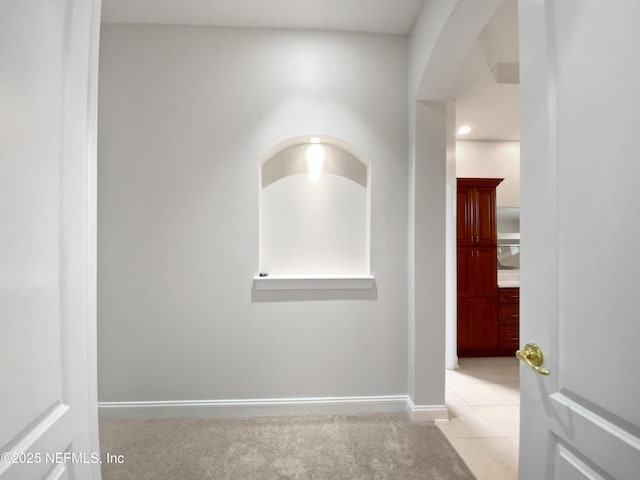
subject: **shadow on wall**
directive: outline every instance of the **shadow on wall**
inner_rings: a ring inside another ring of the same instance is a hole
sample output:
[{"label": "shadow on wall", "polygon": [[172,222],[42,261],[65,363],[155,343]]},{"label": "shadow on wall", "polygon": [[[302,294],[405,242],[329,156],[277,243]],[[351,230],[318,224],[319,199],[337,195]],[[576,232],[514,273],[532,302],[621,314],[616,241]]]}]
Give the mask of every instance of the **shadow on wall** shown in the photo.
[{"label": "shadow on wall", "polygon": [[378,292],[377,285],[374,281],[373,288],[364,290],[362,289],[348,289],[298,290],[263,290],[257,289],[254,281],[251,291],[251,298],[253,303],[287,302],[304,301],[312,301],[361,300],[376,301],[378,298]]}]

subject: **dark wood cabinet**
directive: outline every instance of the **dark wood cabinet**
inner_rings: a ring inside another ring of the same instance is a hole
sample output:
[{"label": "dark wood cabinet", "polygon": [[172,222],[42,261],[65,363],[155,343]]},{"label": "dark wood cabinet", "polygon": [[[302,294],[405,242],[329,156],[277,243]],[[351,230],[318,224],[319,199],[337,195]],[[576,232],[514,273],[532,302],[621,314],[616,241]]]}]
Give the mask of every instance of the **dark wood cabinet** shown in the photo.
[{"label": "dark wood cabinet", "polygon": [[459,178],[457,184],[457,246],[484,246],[495,247],[497,243],[496,216],[496,188],[503,179],[467,179]]},{"label": "dark wood cabinet", "polygon": [[508,356],[514,355],[519,346],[519,331],[518,327],[499,327],[499,340],[500,348],[503,354],[510,355]]},{"label": "dark wood cabinet", "polygon": [[464,247],[457,248],[457,260],[458,298],[471,298],[475,297],[490,298],[496,298],[497,292],[497,256],[496,249],[491,247],[480,247],[476,248]]},{"label": "dark wood cabinet", "polygon": [[458,349],[462,354],[475,352],[496,350],[499,346],[497,316],[498,312],[497,293],[497,262],[495,249],[488,247],[480,247],[476,248],[460,247],[458,253]]},{"label": "dark wood cabinet", "polygon": [[458,299],[465,298],[473,298],[475,289],[474,281],[475,277],[475,248],[459,247],[457,250],[457,295]]},{"label": "dark wood cabinet", "polygon": [[504,305],[503,303],[499,303],[498,320],[498,324],[501,326],[519,326],[519,305]]},{"label": "dark wood cabinet", "polygon": [[500,331],[498,325],[497,247],[496,220],[496,188],[503,179],[465,179],[459,178],[457,186],[457,303],[458,356],[498,354],[500,347]]},{"label": "dark wood cabinet", "polygon": [[474,348],[481,350],[490,350],[495,349],[498,345],[498,328],[496,319],[497,315],[497,298],[474,299],[475,321]]},{"label": "dark wood cabinet", "polygon": [[486,182],[491,186],[480,186],[475,188],[476,202],[476,209],[477,213],[475,225],[476,229],[476,245],[495,247],[497,246],[496,202],[496,190],[497,184],[490,182]]},{"label": "dark wood cabinet", "polygon": [[459,296],[457,303],[457,340],[458,354],[460,355],[461,352],[472,351],[475,345],[475,323],[474,300],[469,298],[460,298]]},{"label": "dark wood cabinet", "polygon": [[476,215],[474,197],[475,199],[475,189],[467,187],[461,187],[458,181],[456,205],[457,215],[457,247],[475,245],[476,231],[474,224],[474,220]]},{"label": "dark wood cabinet", "polygon": [[474,279],[475,297],[491,298],[496,299],[498,291],[497,280],[497,247],[480,247],[475,249],[476,255],[474,265]]},{"label": "dark wood cabinet", "polygon": [[519,288],[500,288],[498,295],[498,309],[499,347],[502,354],[511,355],[515,353],[519,346]]},{"label": "dark wood cabinet", "polygon": [[479,352],[489,352],[497,349],[499,342],[499,332],[496,320],[498,306],[496,298],[479,298],[474,299],[458,299],[457,305],[458,327],[458,353],[462,356],[471,356],[471,354]]}]

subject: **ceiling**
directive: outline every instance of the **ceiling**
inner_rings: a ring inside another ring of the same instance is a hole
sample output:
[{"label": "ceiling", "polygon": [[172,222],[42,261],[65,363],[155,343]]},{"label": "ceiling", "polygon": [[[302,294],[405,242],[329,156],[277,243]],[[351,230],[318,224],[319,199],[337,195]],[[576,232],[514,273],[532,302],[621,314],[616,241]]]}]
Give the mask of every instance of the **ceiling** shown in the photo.
[{"label": "ceiling", "polygon": [[202,25],[245,27],[312,29],[380,33],[405,34],[409,33],[423,0],[222,0],[103,0],[102,23],[140,23],[163,24]]},{"label": "ceiling", "polygon": [[472,129],[468,135],[458,135],[458,139],[471,140],[503,140],[520,141],[519,108],[519,80],[518,76],[519,54],[517,0],[506,0],[487,25],[471,49],[460,70],[453,92],[456,103],[456,122],[458,128],[463,125],[469,125]]}]

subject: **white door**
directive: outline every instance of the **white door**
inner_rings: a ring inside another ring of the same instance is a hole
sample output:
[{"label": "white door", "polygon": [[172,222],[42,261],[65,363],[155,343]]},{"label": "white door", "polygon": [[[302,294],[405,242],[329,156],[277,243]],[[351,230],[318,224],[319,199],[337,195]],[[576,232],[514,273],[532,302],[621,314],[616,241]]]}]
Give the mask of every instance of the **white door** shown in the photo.
[{"label": "white door", "polygon": [[640,89],[640,3],[636,0],[520,0],[522,210],[521,345],[531,341],[541,346],[549,376],[540,375],[523,362],[521,366],[521,402],[520,479],[640,479],[640,361],[637,348],[640,341]]},{"label": "white door", "polygon": [[0,0],[0,479],[100,479],[99,464],[92,463],[98,450],[96,397],[95,304],[95,134],[97,51],[100,3],[92,0]]}]

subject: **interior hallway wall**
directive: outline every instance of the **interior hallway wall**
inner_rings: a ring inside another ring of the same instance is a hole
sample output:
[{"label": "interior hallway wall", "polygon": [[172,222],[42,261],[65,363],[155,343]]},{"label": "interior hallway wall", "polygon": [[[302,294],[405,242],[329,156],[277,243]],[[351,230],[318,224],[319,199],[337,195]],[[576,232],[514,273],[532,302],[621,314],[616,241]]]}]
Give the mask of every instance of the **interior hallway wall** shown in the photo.
[{"label": "interior hallway wall", "polygon": [[[409,394],[416,404],[444,405],[445,327],[447,311],[445,282],[447,278],[447,268],[452,269],[452,262],[440,262],[446,255],[446,223],[452,219],[446,219],[445,191],[442,195],[442,203],[436,196],[436,203],[423,206],[423,214],[419,213],[420,191],[448,183],[448,173],[456,171],[446,167],[448,157],[447,150],[453,137],[448,128],[452,118],[446,106],[451,99],[451,91],[463,61],[473,43],[503,0],[476,0],[470,3],[459,0],[431,0],[424,3],[416,19],[409,38],[409,88],[408,92],[409,134],[408,279],[408,375]],[[425,124],[420,117],[420,102],[434,106],[439,103],[445,107],[445,114],[440,120],[433,114]],[[439,236],[444,240],[435,248],[424,246],[426,236],[434,239]],[[423,291],[418,284],[437,285],[437,290]],[[448,275],[449,285],[453,284],[455,275]],[[422,136],[429,137],[429,142],[420,142]],[[422,372],[425,361],[430,366]],[[448,307],[449,314],[453,314],[453,308]]]},{"label": "interior hallway wall", "polygon": [[[177,26],[103,25],[100,57],[99,140],[98,323],[99,401],[112,401],[346,396],[403,394],[407,392],[407,100],[407,40],[404,36]],[[372,163],[371,263],[377,286],[374,298],[360,298],[338,291],[331,300],[281,301],[252,301],[252,278],[258,271],[258,158],[273,144],[303,134],[327,134],[348,142]]]}]

